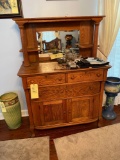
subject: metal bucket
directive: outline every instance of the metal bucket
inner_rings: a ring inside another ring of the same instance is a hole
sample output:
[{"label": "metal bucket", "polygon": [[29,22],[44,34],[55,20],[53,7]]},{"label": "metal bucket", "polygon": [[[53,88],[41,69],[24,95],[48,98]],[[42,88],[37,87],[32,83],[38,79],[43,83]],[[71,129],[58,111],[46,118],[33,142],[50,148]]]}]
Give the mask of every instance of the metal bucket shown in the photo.
[{"label": "metal bucket", "polygon": [[10,129],[16,129],[20,127],[21,125],[21,108],[19,100],[17,94],[13,92],[8,92],[10,93],[6,93],[0,96],[0,100],[2,108],[2,113],[7,124]]}]

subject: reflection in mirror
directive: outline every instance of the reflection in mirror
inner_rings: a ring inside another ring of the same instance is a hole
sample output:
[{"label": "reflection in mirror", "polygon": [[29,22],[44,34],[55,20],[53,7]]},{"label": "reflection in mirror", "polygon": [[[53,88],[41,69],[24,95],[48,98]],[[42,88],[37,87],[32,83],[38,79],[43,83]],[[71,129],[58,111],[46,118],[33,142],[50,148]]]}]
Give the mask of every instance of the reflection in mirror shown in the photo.
[{"label": "reflection in mirror", "polygon": [[64,50],[67,49],[73,49],[78,50],[78,48],[77,44],[79,44],[79,38],[80,34],[78,30],[74,30],[70,31],[54,31],[38,32],[36,34],[38,44],[38,48],[40,51],[40,53],[45,53],[59,51],[59,52]]}]

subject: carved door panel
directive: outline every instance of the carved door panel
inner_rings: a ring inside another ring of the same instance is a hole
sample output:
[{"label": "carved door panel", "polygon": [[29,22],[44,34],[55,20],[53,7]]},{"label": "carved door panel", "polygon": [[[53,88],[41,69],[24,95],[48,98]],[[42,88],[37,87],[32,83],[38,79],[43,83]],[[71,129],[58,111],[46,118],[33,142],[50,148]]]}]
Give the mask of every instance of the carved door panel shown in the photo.
[{"label": "carved door panel", "polygon": [[35,101],[36,100],[32,101],[32,108],[34,123],[35,127],[42,128],[40,129],[45,128],[49,128],[60,126],[67,121],[65,100],[63,100],[51,101],[43,102]]},{"label": "carved door panel", "polygon": [[67,100],[68,112],[68,121],[74,123],[79,123],[77,122],[84,123],[89,122],[93,120],[93,119],[97,119],[98,118],[99,106],[99,95],[95,95],[97,96],[84,97],[80,98],[75,98],[71,99],[73,98]]}]

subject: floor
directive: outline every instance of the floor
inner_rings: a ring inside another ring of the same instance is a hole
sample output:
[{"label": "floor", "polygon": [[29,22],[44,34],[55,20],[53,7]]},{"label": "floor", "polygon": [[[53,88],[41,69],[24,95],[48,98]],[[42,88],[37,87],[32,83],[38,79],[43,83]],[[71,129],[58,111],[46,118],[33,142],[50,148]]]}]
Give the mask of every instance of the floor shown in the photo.
[{"label": "floor", "polygon": [[[58,160],[55,149],[53,141],[54,138],[56,138],[72,134],[80,132],[91,129],[97,128],[97,122],[96,122],[88,124],[80,125],[79,125],[68,127],[59,128],[46,130],[35,130],[35,133],[36,137],[46,136],[50,136],[50,160]],[[0,141],[15,139],[31,138],[31,133],[29,127],[29,117],[22,117],[22,123],[21,127],[15,130],[9,130],[4,120],[1,120],[0,123]],[[116,123],[120,123],[120,104],[119,106],[115,106],[115,108],[114,109],[117,114],[117,118],[114,120],[106,120],[102,118],[99,123],[99,127],[101,127],[114,124]]]}]

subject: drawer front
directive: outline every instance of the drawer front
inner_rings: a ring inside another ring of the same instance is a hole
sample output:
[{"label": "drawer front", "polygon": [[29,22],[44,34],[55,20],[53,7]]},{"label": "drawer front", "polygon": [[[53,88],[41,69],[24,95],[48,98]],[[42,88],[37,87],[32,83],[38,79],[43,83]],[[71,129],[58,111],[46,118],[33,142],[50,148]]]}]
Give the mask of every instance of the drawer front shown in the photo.
[{"label": "drawer front", "polygon": [[39,86],[46,85],[60,84],[65,83],[65,74],[56,74],[54,75],[42,75],[38,76],[30,77],[27,78],[27,85],[29,88],[30,84],[38,84]]},{"label": "drawer front", "polygon": [[71,97],[88,96],[87,95],[89,96],[90,94],[90,96],[95,94],[99,94],[100,93],[101,85],[100,84],[102,83],[98,82],[89,82],[87,83],[83,83],[73,84],[69,84],[67,87],[67,94],[68,98]]},{"label": "drawer front", "polygon": [[81,83],[75,84],[61,85],[53,86],[43,87],[39,87],[39,101],[51,101],[57,99],[63,99],[75,97],[84,96],[98,94],[100,93],[101,86],[100,84],[102,83],[98,82],[94,83],[95,82],[89,82],[87,83]]},{"label": "drawer front", "polygon": [[39,101],[51,101],[57,99],[64,99],[66,96],[66,85],[60,85],[56,86],[52,86],[44,87],[39,87]]},{"label": "drawer front", "polygon": [[75,82],[90,81],[102,81],[103,79],[103,70],[101,69],[102,70],[98,69],[100,70],[96,70],[92,71],[94,70],[90,71],[83,71],[71,73],[68,73],[68,82],[70,83]]}]

